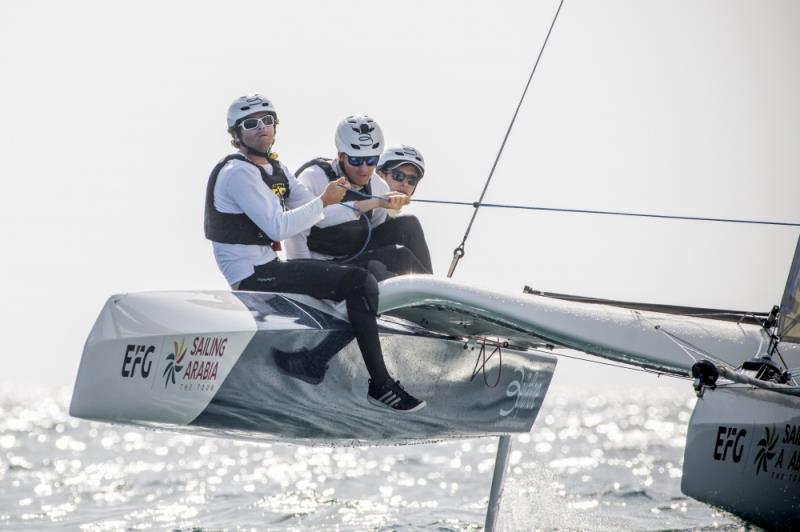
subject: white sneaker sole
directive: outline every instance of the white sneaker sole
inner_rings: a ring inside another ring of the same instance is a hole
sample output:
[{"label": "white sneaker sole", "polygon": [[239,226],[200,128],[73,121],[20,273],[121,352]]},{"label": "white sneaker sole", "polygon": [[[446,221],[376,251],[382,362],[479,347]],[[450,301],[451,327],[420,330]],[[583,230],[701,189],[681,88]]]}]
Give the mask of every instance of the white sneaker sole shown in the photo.
[{"label": "white sneaker sole", "polygon": [[368,402],[374,405],[379,406],[385,409],[401,414],[406,414],[415,412],[421,410],[427,406],[426,401],[421,401],[418,405],[411,409],[405,410],[394,409],[388,405],[368,395]]}]

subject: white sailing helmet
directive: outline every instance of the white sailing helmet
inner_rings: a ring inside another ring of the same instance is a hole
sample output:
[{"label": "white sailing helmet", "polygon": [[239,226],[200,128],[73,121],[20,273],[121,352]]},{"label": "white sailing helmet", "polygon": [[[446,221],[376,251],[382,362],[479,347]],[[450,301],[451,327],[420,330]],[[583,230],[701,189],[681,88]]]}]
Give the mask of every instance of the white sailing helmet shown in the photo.
[{"label": "white sailing helmet", "polygon": [[229,129],[235,127],[238,121],[250,115],[260,112],[266,112],[274,115],[276,123],[278,122],[275,108],[270,100],[260,94],[249,94],[235,99],[229,107],[227,114],[227,124]]},{"label": "white sailing helmet", "polygon": [[384,138],[381,128],[371,117],[364,115],[351,115],[342,120],[337,127],[335,135],[335,141],[337,152],[353,156],[373,156],[382,154],[384,146]]},{"label": "white sailing helmet", "polygon": [[420,151],[408,145],[396,145],[388,147],[381,155],[378,165],[378,170],[390,170],[403,164],[410,163],[418,169],[420,178],[424,175],[425,169],[424,157]]}]

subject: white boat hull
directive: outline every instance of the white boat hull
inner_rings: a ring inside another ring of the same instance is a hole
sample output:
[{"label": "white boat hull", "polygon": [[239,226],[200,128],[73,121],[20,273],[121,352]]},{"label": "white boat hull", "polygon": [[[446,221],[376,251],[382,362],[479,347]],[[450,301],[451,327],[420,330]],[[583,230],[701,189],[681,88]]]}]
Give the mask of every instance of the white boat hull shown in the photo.
[{"label": "white boat hull", "polygon": [[[425,409],[407,415],[367,402],[368,374],[342,309],[301,296],[248,292],[152,292],[110,297],[86,343],[70,409],[71,416],[247,439],[275,439],[325,443],[344,441],[391,443],[468,437],[530,431],[545,396],[555,367],[554,357],[505,349],[475,367],[481,350],[473,343],[468,347],[464,340],[410,331],[399,324],[383,323],[381,340],[388,369],[408,390],[428,403]],[[318,371],[312,375],[295,372],[292,365],[299,360],[313,361]]]},{"label": "white boat hull", "polygon": [[800,529],[800,397],[786,395],[766,390],[737,387],[707,390],[696,406],[690,421],[684,460],[682,486],[683,493],[703,502],[725,509],[747,520],[765,527],[792,530]]}]

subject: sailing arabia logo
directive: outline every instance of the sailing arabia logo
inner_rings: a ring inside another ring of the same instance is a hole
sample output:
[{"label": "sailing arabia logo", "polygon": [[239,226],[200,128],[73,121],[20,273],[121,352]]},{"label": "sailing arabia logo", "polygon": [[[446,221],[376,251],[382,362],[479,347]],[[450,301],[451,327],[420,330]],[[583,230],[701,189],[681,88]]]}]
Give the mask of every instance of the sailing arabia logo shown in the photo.
[{"label": "sailing arabia logo", "polygon": [[767,470],[767,463],[773,459],[776,453],[773,451],[778,440],[777,428],[773,425],[772,427],[765,427],[766,433],[766,437],[761,439],[757,444],[759,448],[755,459],[756,469],[756,475],[758,475],[762,469],[766,474]]},{"label": "sailing arabia logo", "polygon": [[183,360],[186,354],[186,350],[183,339],[181,339],[180,343],[173,341],[173,352],[168,355],[167,358],[168,363],[162,376],[165,378],[165,389],[170,381],[174,384],[176,384],[175,378],[175,374],[179,373],[183,370],[183,366],[179,365]]}]

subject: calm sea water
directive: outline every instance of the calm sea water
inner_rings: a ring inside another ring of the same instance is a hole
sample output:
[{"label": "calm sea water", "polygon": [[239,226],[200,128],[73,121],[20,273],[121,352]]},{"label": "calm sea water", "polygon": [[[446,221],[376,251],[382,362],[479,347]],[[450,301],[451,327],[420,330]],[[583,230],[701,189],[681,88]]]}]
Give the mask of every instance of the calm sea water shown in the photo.
[{"label": "calm sea water", "polygon": [[[38,395],[6,392],[0,401],[0,530],[119,530],[482,530],[497,443],[497,439],[476,439],[415,446],[356,448],[301,447],[282,444],[257,444],[182,435],[76,420],[67,416],[68,395]],[[694,401],[688,385],[686,393],[550,394],[531,434],[515,436],[499,526],[500,530],[744,530],[745,525],[733,517],[685,497],[679,492],[685,431]]]}]

